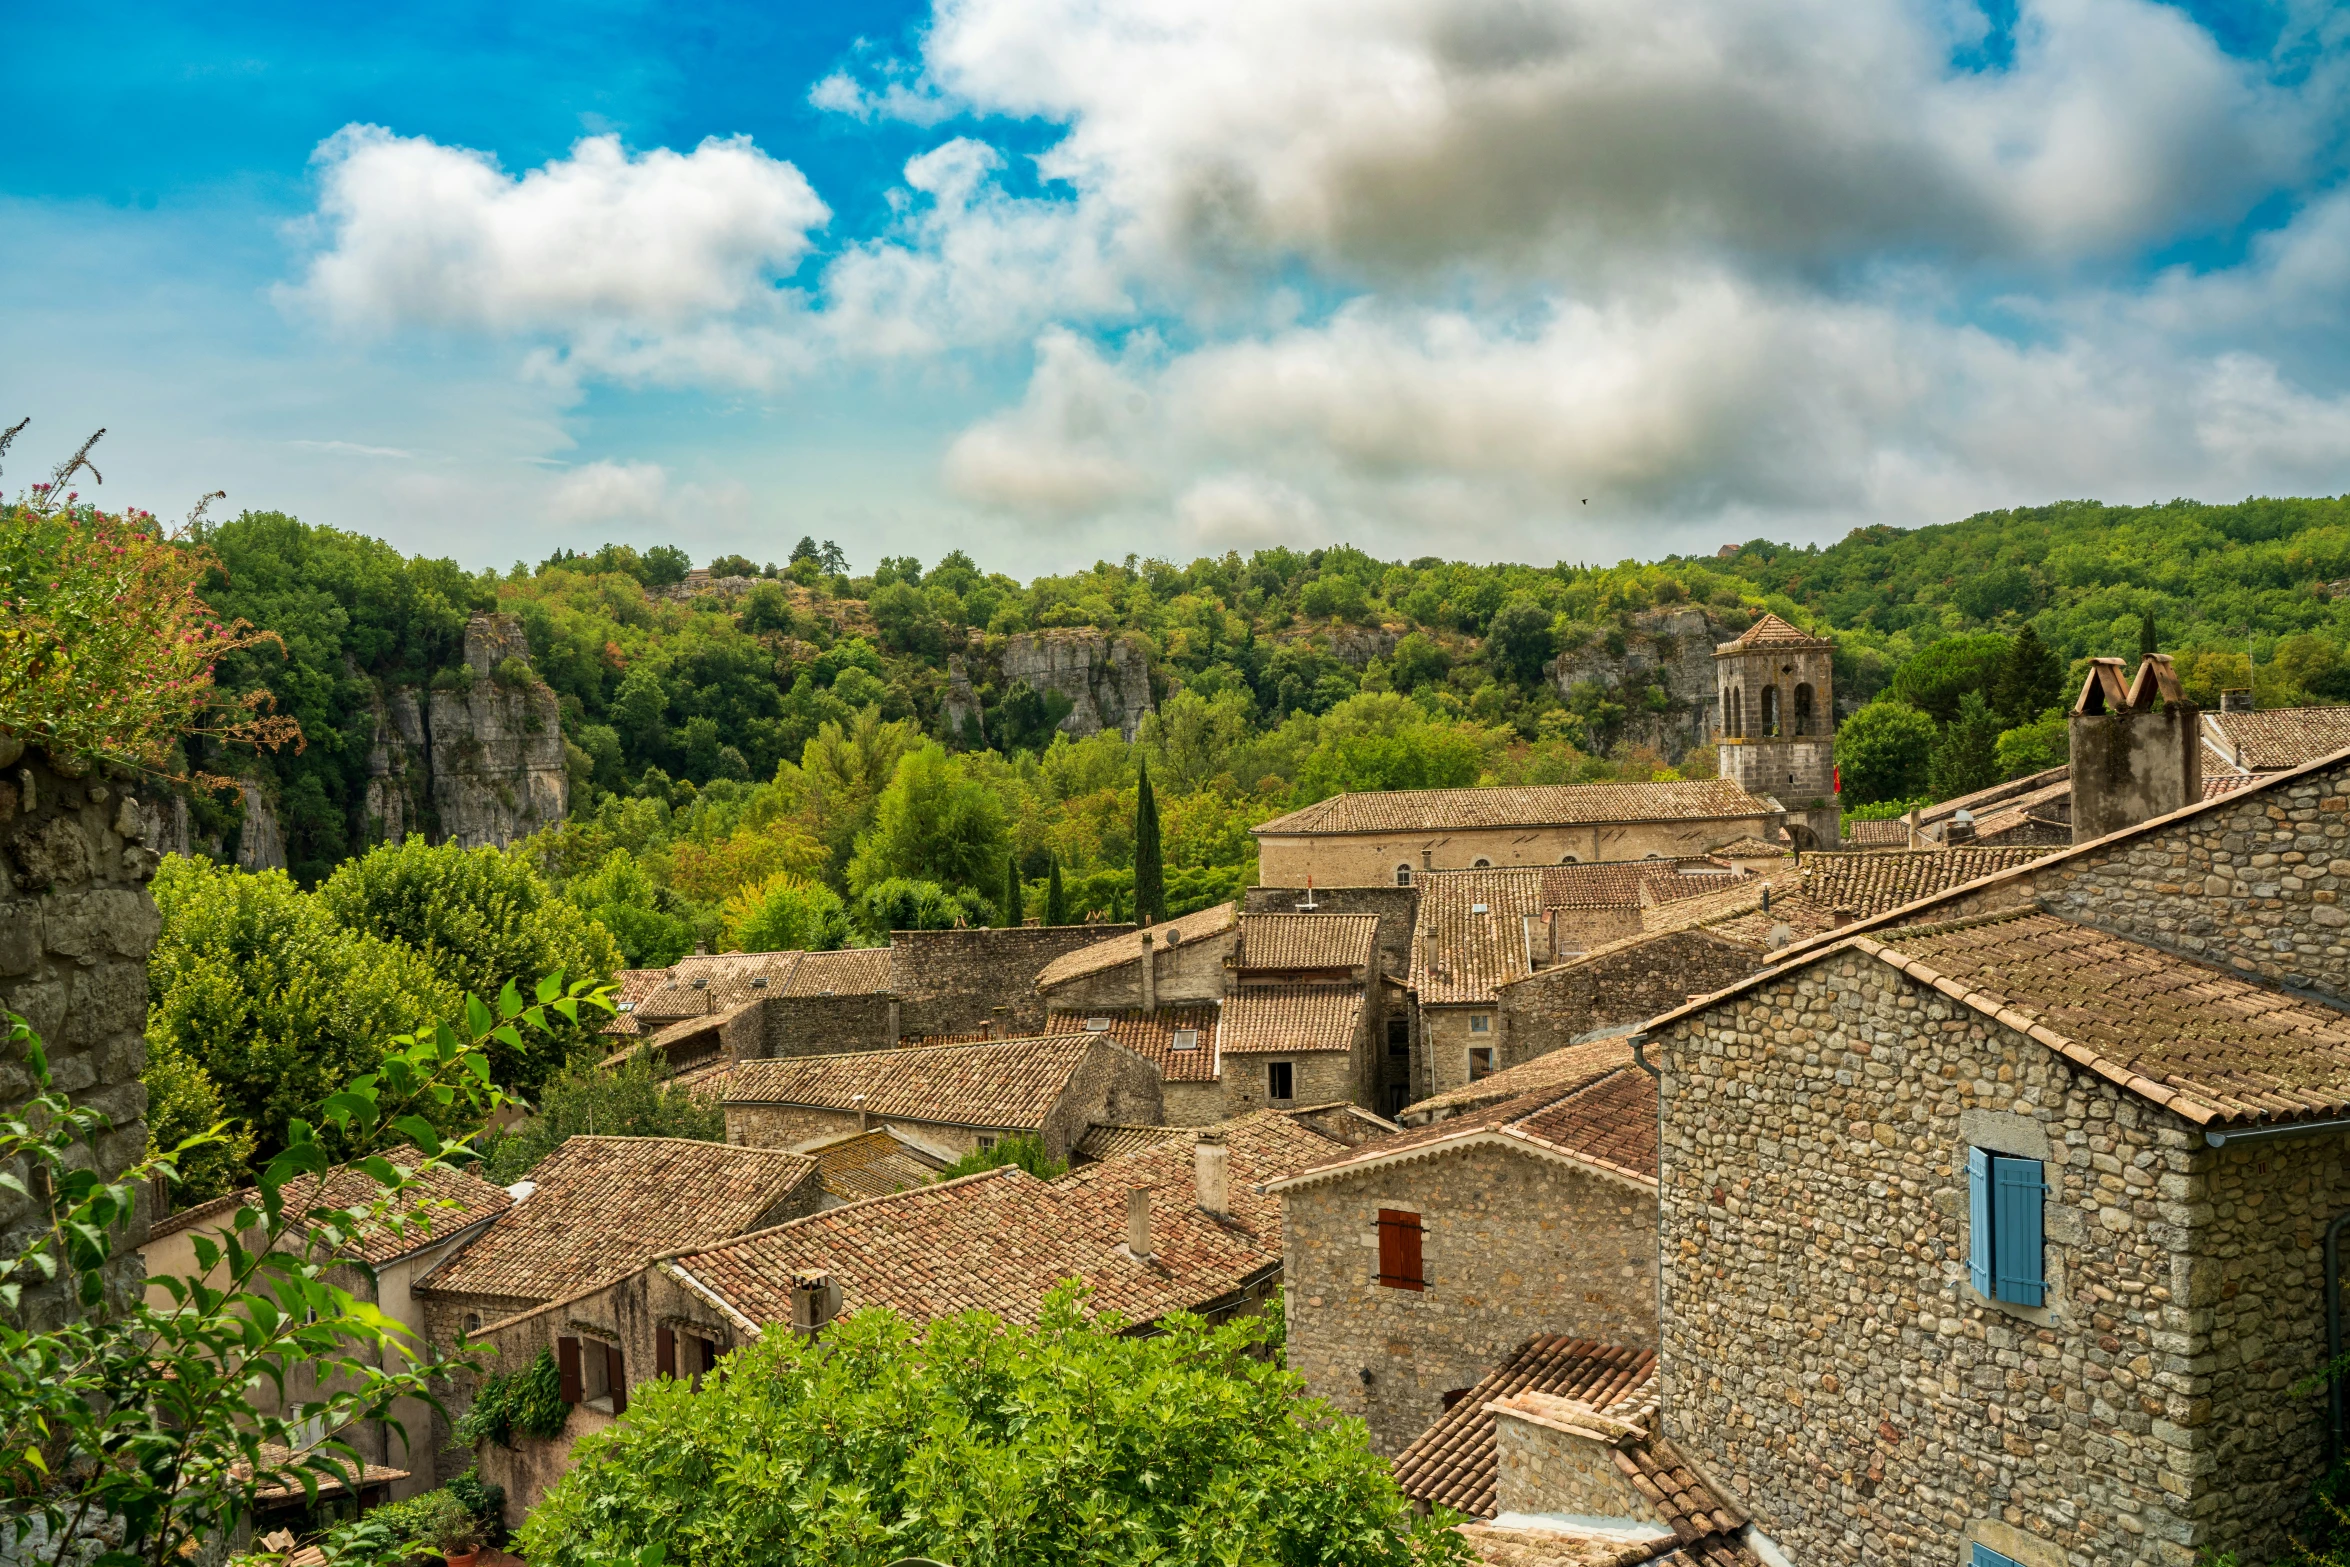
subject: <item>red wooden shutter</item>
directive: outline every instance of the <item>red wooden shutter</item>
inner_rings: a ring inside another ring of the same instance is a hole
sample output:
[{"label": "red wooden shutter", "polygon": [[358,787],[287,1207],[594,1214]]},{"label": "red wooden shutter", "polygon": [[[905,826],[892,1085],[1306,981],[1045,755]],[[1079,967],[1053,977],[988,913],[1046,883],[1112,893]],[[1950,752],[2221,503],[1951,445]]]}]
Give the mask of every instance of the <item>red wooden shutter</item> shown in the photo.
[{"label": "red wooden shutter", "polygon": [[1424,1289],[1421,1217],[1413,1211],[1378,1210],[1379,1283],[1385,1286],[1416,1290]]},{"label": "red wooden shutter", "polygon": [[580,1341],[573,1337],[558,1337],[557,1352],[561,1400],[568,1404],[577,1404],[583,1400],[583,1386],[580,1355],[581,1351]]},{"label": "red wooden shutter", "polygon": [[609,1388],[615,1415],[625,1413],[628,1405],[623,1354],[621,1348],[616,1345],[604,1346]]},{"label": "red wooden shutter", "polygon": [[668,1325],[658,1326],[656,1343],[657,1359],[657,1375],[673,1378],[677,1373],[676,1335]]}]

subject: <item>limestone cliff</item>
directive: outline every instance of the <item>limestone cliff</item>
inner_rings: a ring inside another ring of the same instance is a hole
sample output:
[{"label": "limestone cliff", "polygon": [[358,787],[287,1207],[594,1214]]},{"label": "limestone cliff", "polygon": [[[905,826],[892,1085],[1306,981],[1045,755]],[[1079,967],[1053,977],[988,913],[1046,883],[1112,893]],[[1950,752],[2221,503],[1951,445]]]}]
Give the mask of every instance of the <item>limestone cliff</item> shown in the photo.
[{"label": "limestone cliff", "polygon": [[1145,653],[1138,639],[1086,629],[1057,629],[1011,636],[1004,641],[999,658],[1002,690],[1023,679],[1038,692],[1055,692],[1071,700],[1072,710],[1059,726],[1062,731],[1081,738],[1113,729],[1130,741],[1135,738],[1142,716],[1153,709]]},{"label": "limestone cliff", "polygon": [[[1559,656],[1549,670],[1563,699],[1579,685],[1594,681],[1628,711],[1619,735],[1626,743],[1649,746],[1676,760],[1711,737],[1715,700],[1714,647],[1744,631],[1748,616],[1725,622],[1703,606],[1684,604],[1651,608],[1632,615],[1630,628],[1596,638]],[[1665,706],[1659,711],[1647,694],[1651,688],[1662,689]]]},{"label": "limestone cliff", "polygon": [[568,808],[568,788],[558,698],[529,667],[527,640],[517,615],[477,615],[468,623],[465,640],[466,679],[430,690],[425,717],[426,766],[435,821],[430,837],[468,847],[504,845],[560,820]]}]

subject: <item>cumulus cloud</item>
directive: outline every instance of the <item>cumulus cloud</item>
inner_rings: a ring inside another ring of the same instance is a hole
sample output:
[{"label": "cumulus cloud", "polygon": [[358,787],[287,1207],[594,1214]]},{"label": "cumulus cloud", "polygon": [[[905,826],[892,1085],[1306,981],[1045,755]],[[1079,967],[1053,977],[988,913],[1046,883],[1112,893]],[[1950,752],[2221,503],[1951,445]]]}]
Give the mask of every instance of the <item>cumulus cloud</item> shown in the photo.
[{"label": "cumulus cloud", "polygon": [[561,474],[546,497],[543,510],[552,522],[574,525],[636,523],[658,520],[666,510],[670,498],[668,474],[660,465],[648,462],[618,462],[599,460]]},{"label": "cumulus cloud", "polygon": [[799,267],[830,212],[795,166],[767,157],[746,138],[708,139],[688,154],[661,149],[631,156],[612,135],[584,138],[566,156],[515,178],[485,154],[356,124],[328,139],[315,154],[322,190],[313,228],[320,243],[292,296],[343,327],[376,333],[411,326],[548,337],[592,368],[689,378],[741,378],[771,354],[744,348],[740,332],[769,329],[785,303],[777,287]]}]

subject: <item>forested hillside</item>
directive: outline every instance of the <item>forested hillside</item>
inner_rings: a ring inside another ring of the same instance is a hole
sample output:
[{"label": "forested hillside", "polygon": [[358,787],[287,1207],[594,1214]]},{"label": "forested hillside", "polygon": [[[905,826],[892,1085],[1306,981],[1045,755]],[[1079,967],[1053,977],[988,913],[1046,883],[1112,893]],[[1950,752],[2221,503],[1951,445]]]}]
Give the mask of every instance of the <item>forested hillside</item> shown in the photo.
[{"label": "forested hillside", "polygon": [[[482,574],[274,514],[248,514],[206,533],[223,566],[207,597],[285,639],[238,653],[222,673],[233,690],[265,685],[308,738],[298,754],[207,753],[207,766],[252,777],[276,812],[295,879],[314,885],[382,833],[366,811],[367,756],[386,690],[470,684],[459,653],[469,615],[518,616],[531,668],[557,698],[571,819],[533,842],[546,873],[610,925],[634,962],[742,937],[766,891],[810,905],[773,927],[849,940],[902,920],[1002,917],[1016,879],[1024,911],[1040,913],[1057,869],[1070,912],[1129,913],[1138,782],[1146,758],[1157,784],[1171,905],[1223,897],[1246,880],[1252,822],[1341,789],[1709,773],[1707,654],[1766,607],[1836,638],[1848,806],[1943,792],[2062,759],[2058,706],[2075,660],[2155,644],[2178,656],[2192,692],[2208,701],[2256,661],[2264,706],[2349,697],[2350,501],[2319,499],[2129,508],[2080,503],[1995,513],[1922,530],[1865,529],[1828,548],[1749,543],[1710,558],[1593,568],[1380,561],[1351,548],[1110,564],[1021,583],[956,552],[933,564],[890,557],[857,574],[835,545],[804,539],[779,563],[724,558],[689,589],[682,551],[621,545]],[[233,830],[240,806],[232,794],[203,801],[197,825]]]}]

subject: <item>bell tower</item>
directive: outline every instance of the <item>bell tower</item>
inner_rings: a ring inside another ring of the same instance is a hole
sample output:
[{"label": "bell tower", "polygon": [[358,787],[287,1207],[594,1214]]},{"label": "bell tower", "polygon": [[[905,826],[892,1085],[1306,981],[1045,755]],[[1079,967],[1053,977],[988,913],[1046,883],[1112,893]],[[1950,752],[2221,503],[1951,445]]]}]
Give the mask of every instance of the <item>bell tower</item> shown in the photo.
[{"label": "bell tower", "polygon": [[1739,639],[1716,646],[1718,759],[1720,774],[1755,795],[1773,797],[1787,810],[1789,827],[1803,848],[1835,848],[1840,817],[1833,752],[1832,642],[1808,634],[1776,615],[1767,613]]}]

